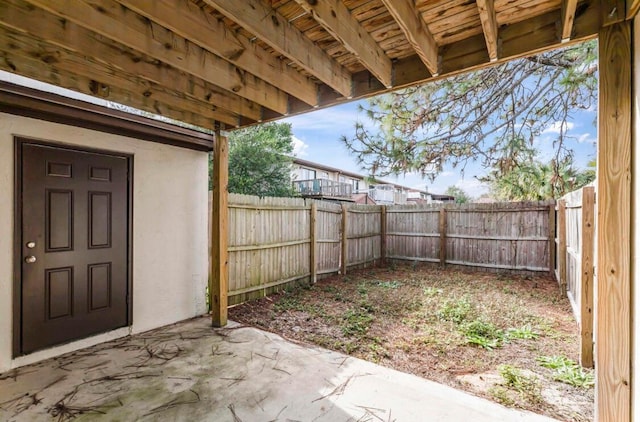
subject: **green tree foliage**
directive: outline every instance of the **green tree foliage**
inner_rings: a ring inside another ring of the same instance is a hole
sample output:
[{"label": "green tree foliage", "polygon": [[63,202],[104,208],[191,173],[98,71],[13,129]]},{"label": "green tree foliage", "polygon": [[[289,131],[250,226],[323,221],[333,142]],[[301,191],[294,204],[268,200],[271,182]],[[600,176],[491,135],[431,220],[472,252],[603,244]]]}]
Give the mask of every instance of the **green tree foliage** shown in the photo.
[{"label": "green tree foliage", "polygon": [[[558,132],[553,144],[553,159],[550,164],[552,177],[556,178],[572,164],[573,152],[566,144],[568,124],[577,110],[591,108],[597,101],[597,43],[592,41],[563,49],[513,61],[478,71],[460,75],[373,98],[363,110],[372,124],[357,123],[354,136],[341,138],[347,148],[363,168],[372,174],[380,176],[413,172],[432,178],[441,172],[445,163],[462,168],[470,160],[479,160],[483,166],[506,174],[519,165],[518,152],[520,148],[531,149],[534,139],[551,126]],[[504,154],[510,150],[514,154]]]},{"label": "green tree foliage", "polygon": [[229,182],[228,189],[230,193],[235,193],[262,196],[292,196],[291,170],[293,147],[291,125],[283,123],[268,123],[262,125],[237,130],[229,133]]},{"label": "green tree foliage", "polygon": [[455,203],[462,204],[470,202],[472,198],[462,189],[454,185],[453,185],[449,186],[446,190],[444,194],[452,196],[455,198]]},{"label": "green tree foliage", "polygon": [[594,180],[594,173],[587,171],[579,171],[567,165],[563,165],[559,168],[552,163],[543,163],[539,161],[534,161],[519,165],[506,173],[498,175],[494,172],[482,180],[489,183],[493,198],[510,201],[556,199],[567,193],[578,189]]}]

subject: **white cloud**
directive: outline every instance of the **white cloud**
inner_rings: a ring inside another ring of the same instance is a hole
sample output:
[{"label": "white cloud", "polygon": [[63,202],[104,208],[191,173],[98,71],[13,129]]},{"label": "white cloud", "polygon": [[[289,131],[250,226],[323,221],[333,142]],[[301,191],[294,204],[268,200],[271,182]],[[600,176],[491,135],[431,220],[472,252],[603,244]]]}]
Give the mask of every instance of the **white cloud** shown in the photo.
[{"label": "white cloud", "polygon": [[296,157],[303,157],[308,156],[308,154],[307,150],[310,146],[294,135],[293,137],[292,135],[293,149],[293,155]]},{"label": "white cloud", "polygon": [[579,135],[577,138],[577,142],[580,143],[596,143],[596,139],[592,137],[592,135],[588,133],[586,133]]},{"label": "white cloud", "polygon": [[342,134],[347,135],[353,133],[357,121],[369,128],[375,127],[373,123],[370,119],[366,118],[365,114],[358,111],[357,107],[353,104],[347,104],[345,105],[317,110],[307,113],[289,117],[282,120],[284,122],[291,123],[294,131],[329,131],[336,134],[336,137]]},{"label": "white cloud", "polygon": [[[543,130],[542,134],[559,134],[561,129],[562,123],[561,121],[556,121],[544,130]],[[566,122],[565,125],[565,132],[569,131],[573,129],[575,125],[571,122]]]},{"label": "white cloud", "polygon": [[455,184],[455,186],[463,190],[470,196],[473,198],[476,198],[484,194],[489,192],[489,187],[484,183],[474,178],[467,178],[465,179],[459,179]]}]

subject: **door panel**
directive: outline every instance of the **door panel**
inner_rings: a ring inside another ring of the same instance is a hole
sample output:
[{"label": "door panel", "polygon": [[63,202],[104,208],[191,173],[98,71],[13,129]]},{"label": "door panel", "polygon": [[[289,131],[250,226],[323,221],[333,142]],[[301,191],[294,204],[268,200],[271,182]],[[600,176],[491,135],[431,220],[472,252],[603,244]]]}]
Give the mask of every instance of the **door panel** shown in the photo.
[{"label": "door panel", "polygon": [[21,335],[21,352],[26,353],[125,326],[128,322],[129,224],[129,185],[128,178],[129,158],[125,157],[25,143],[20,143],[22,164],[21,183],[22,200]]}]

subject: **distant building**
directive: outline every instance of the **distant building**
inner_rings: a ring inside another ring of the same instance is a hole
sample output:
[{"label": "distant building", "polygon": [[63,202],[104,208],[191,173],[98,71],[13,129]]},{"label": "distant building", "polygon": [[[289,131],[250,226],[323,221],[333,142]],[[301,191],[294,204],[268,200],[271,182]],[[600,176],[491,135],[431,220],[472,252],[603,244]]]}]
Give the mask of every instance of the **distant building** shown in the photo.
[{"label": "distant building", "polygon": [[301,159],[296,158],[293,160],[292,181],[294,188],[302,197],[366,204],[390,205],[395,204],[452,202],[456,199],[448,195],[431,194],[426,191],[415,189],[373,178],[366,177],[359,174]]}]

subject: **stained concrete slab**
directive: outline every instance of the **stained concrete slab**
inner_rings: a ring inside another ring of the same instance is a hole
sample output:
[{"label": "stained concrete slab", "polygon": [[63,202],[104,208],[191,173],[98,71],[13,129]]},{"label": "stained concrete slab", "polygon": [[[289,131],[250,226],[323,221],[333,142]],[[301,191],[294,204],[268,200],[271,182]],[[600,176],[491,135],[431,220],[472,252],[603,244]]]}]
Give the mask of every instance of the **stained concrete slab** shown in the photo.
[{"label": "stained concrete slab", "polygon": [[212,329],[207,318],[198,318],[157,330],[114,341],[0,374],[0,420],[17,421],[75,420],[142,421],[229,421],[233,422],[274,421],[447,421],[511,421],[536,422],[553,421],[546,417],[510,409],[440,384],[320,348],[290,342],[277,335],[234,323],[223,329]]}]

